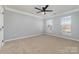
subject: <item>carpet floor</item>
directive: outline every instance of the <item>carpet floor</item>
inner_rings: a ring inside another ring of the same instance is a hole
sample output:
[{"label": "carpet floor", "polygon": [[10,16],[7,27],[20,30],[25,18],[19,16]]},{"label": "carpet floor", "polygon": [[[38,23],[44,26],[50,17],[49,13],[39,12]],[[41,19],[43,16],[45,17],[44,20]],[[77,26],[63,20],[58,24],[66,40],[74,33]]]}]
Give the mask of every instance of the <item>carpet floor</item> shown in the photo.
[{"label": "carpet floor", "polygon": [[61,38],[53,36],[45,35],[39,35],[39,36],[28,38],[21,39],[17,40],[10,41],[5,43],[3,47],[0,49],[0,53],[3,54],[74,54],[72,53],[76,54],[77,53],[78,55],[79,51],[79,42],[71,40]]}]

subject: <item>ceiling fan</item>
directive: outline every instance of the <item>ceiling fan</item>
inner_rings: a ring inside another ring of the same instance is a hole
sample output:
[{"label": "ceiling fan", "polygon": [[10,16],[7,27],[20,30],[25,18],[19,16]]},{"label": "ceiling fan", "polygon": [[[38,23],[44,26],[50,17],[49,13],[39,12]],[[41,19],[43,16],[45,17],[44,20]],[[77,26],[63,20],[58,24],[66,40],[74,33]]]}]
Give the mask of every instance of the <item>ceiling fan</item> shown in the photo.
[{"label": "ceiling fan", "polygon": [[45,16],[46,12],[52,12],[54,10],[48,10],[46,9],[50,6],[48,5],[44,6],[46,7],[42,7],[42,9],[35,7],[35,9],[40,10],[36,13],[40,13],[43,12]]}]

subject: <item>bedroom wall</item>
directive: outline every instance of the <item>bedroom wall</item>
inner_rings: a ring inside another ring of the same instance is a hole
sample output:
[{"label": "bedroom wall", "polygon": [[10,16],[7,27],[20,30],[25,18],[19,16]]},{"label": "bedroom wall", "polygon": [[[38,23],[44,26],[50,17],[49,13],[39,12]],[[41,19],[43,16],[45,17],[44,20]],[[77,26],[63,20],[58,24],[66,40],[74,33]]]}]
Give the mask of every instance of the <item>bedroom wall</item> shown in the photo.
[{"label": "bedroom wall", "polygon": [[[45,22],[48,20],[53,20],[54,30],[53,28],[52,33],[49,33],[49,34],[62,37],[67,38],[73,38],[75,41],[76,39],[79,40],[79,10],[78,12],[68,13],[70,14],[65,14],[61,16],[52,17],[52,18],[46,20]],[[63,16],[71,16],[72,22],[71,20],[72,24],[71,27],[72,25],[72,31],[71,34],[72,32],[71,36],[64,35],[61,33],[61,29],[60,22],[61,17],[65,17]],[[46,29],[45,31],[47,33],[48,33]],[[47,25],[46,28],[47,30]]]},{"label": "bedroom wall", "polygon": [[5,40],[9,40],[15,38],[26,36],[35,35],[39,34],[43,32],[43,20],[30,16],[17,13],[9,11],[5,11],[4,20],[4,27],[5,25],[4,36]]}]

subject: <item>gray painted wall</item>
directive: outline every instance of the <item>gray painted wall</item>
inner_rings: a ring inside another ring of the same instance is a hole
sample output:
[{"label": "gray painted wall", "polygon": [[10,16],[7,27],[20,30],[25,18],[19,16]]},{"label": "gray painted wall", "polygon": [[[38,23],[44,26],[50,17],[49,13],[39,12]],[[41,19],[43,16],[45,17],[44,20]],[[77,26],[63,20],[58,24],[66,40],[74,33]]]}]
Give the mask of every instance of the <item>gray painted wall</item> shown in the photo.
[{"label": "gray painted wall", "polygon": [[34,35],[42,33],[43,29],[43,20],[37,19],[37,18],[26,15],[20,14],[13,12],[9,11],[5,11],[4,20],[4,27],[5,25],[4,36],[5,40],[11,39],[24,36]]},{"label": "gray painted wall", "polygon": [[[78,39],[79,39],[79,12],[73,12],[75,13],[66,14],[64,15],[51,18],[49,19],[53,20],[54,28],[52,31],[52,35],[58,35],[69,38]],[[72,35],[70,36],[64,35],[61,33],[61,29],[60,22],[61,17],[63,17],[64,16],[71,16],[72,18]],[[48,18],[46,21],[49,20]],[[45,31],[46,33],[48,32],[46,31]],[[47,30],[47,25],[46,28]]]},{"label": "gray painted wall", "polygon": [[[46,20],[45,19],[43,20],[38,19],[34,17],[24,15],[9,11],[7,11],[5,12],[4,21],[5,28],[4,32],[4,36],[5,40],[11,39],[19,37],[33,35],[41,33],[47,33],[46,30],[47,29],[46,25],[46,21],[48,20],[50,20],[48,19]],[[52,20],[53,20],[54,29],[52,30],[52,34],[55,35],[60,35],[60,36],[72,38],[79,39],[79,12],[75,12],[75,13],[66,14],[64,15],[51,18],[49,18]],[[64,16],[72,16],[72,35],[70,36],[62,35],[61,30],[60,21],[61,17],[63,17]]]}]

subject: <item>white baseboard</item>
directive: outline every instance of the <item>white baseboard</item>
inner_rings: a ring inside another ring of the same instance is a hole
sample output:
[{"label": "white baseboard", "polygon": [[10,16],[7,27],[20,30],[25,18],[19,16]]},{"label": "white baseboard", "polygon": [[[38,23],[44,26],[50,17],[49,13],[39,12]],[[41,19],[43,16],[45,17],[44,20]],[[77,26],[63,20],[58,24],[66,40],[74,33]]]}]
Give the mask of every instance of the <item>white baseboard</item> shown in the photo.
[{"label": "white baseboard", "polygon": [[[5,40],[5,42],[16,40],[20,39],[33,37],[38,36],[43,34],[44,33],[39,33],[41,34],[37,34],[26,36],[16,38]],[[52,34],[46,33],[44,34],[49,35],[54,36],[66,39],[74,40],[75,41],[79,41],[79,39],[75,39],[66,37],[64,36]]]},{"label": "white baseboard", "polygon": [[52,34],[48,33],[45,34],[49,35],[54,36],[66,39],[77,41],[79,41],[79,39],[71,38],[59,35]]},{"label": "white baseboard", "polygon": [[16,40],[23,39],[24,38],[28,38],[38,36],[42,34],[41,32],[40,34],[36,34],[27,36],[19,37],[11,39],[5,40],[5,42]]}]

